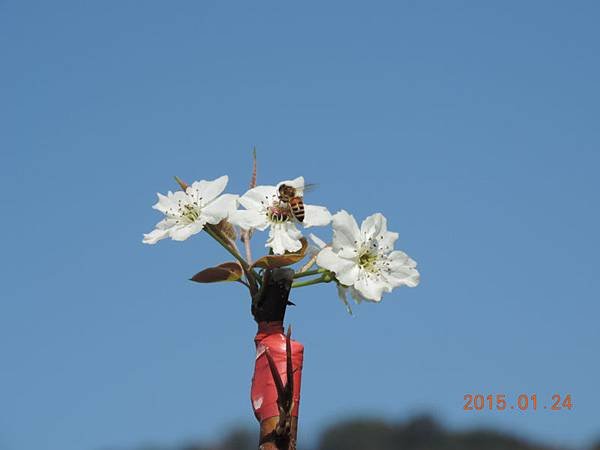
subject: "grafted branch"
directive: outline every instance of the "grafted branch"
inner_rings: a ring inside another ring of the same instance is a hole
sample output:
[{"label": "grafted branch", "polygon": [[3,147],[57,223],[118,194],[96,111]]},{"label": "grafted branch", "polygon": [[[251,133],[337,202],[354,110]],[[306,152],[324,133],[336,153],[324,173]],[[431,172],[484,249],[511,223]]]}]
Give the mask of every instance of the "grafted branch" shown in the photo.
[{"label": "grafted branch", "polygon": [[[292,414],[295,406],[294,395],[294,364],[292,358],[292,352],[291,327],[289,327],[285,339],[285,384],[283,381],[273,357],[270,349],[266,346],[264,353],[268,363],[269,372],[254,376],[262,376],[261,382],[266,381],[264,377],[271,377],[276,389],[278,415],[260,419],[260,433],[259,450],[296,450],[297,418]],[[254,297],[252,304],[252,313],[260,328],[261,324],[270,323],[282,324],[289,301],[289,295],[294,275],[294,270],[288,268],[264,269],[262,287]]]}]

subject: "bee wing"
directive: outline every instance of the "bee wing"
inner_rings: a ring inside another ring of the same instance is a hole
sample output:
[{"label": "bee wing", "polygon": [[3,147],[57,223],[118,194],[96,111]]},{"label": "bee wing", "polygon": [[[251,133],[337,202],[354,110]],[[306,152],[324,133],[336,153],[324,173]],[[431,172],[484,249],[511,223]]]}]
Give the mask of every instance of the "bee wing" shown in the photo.
[{"label": "bee wing", "polygon": [[314,183],[305,183],[303,190],[305,192],[312,192],[316,189],[318,185]]}]

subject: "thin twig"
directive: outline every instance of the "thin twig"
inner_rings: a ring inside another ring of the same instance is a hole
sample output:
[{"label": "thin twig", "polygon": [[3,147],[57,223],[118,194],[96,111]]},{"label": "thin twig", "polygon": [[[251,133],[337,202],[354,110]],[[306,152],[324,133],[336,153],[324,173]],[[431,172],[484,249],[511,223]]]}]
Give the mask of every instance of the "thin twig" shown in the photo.
[{"label": "thin twig", "polygon": [[298,272],[301,273],[307,272],[316,262],[318,255],[319,254],[315,254],[309,259],[307,263],[302,266]]},{"label": "thin twig", "polygon": [[253,263],[252,258],[252,254],[250,242],[250,234],[249,230],[245,230],[243,236],[242,234],[242,239],[244,243],[246,258],[250,266]]},{"label": "thin twig", "polygon": [[254,147],[253,150],[253,170],[250,185],[250,189],[254,188],[256,186],[257,180],[257,164],[256,147]]},{"label": "thin twig", "polygon": [[[251,265],[253,261],[252,258],[252,254],[250,242],[252,234],[250,230],[244,230],[242,233],[241,239],[244,243],[246,258],[249,264]],[[253,149],[253,167],[251,179],[249,186],[249,189],[253,189],[256,185],[257,181],[257,167],[256,146]]]}]

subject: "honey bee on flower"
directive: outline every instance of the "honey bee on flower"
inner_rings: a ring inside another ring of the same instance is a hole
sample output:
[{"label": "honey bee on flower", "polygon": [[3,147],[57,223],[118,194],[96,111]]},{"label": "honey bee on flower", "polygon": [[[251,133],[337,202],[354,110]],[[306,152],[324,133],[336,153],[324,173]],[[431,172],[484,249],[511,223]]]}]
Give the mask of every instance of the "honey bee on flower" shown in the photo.
[{"label": "honey bee on flower", "polygon": [[303,176],[295,179],[283,181],[274,186],[265,185],[252,188],[239,198],[239,202],[245,209],[234,211],[229,218],[230,222],[246,230],[254,229],[263,231],[269,228],[269,235],[265,245],[271,248],[276,255],[298,251],[302,246],[301,242],[302,234],[298,228],[299,223],[306,228],[314,226],[327,226],[331,221],[331,215],[327,208],[303,203],[303,196],[305,185]]}]

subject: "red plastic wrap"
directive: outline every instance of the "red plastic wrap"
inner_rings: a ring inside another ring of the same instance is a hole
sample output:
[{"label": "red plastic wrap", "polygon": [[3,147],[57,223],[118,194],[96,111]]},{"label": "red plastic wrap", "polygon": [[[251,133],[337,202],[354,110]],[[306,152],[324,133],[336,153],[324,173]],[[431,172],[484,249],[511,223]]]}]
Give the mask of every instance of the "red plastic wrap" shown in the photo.
[{"label": "red plastic wrap", "polygon": [[[257,353],[251,391],[251,401],[256,418],[261,422],[272,417],[279,416],[279,411],[277,403],[277,391],[265,352],[266,347],[276,365],[284,386],[287,382],[286,367],[286,341],[282,322],[260,322],[255,340]],[[293,383],[293,395],[294,405],[292,411],[292,416],[298,416],[300,398],[301,376],[304,348],[302,344],[292,339],[291,344],[292,349]]]}]

